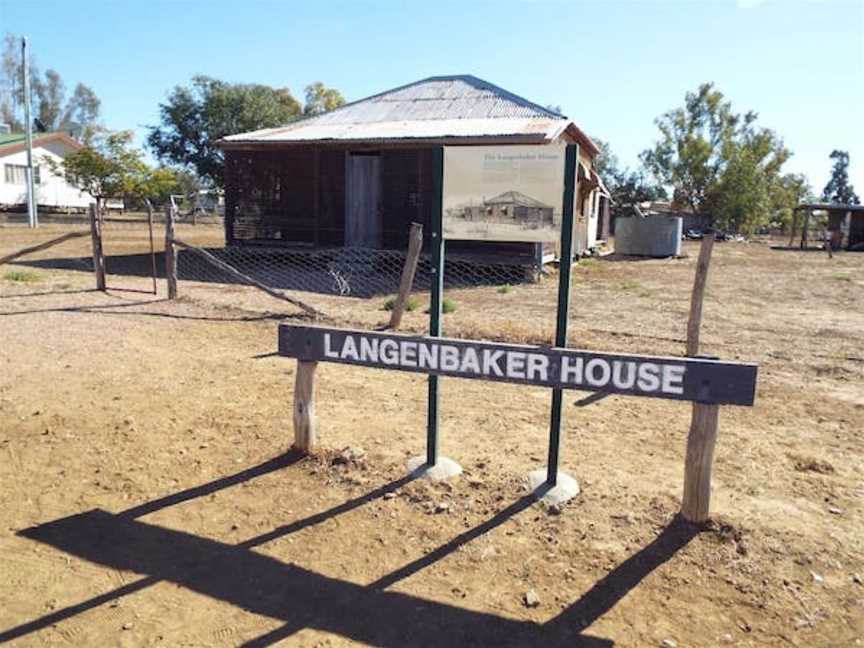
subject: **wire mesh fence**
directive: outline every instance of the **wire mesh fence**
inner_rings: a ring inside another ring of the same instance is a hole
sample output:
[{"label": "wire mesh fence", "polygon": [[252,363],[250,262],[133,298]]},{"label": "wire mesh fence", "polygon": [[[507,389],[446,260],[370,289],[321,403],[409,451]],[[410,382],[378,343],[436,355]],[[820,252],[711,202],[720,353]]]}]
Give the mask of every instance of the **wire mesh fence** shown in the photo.
[{"label": "wire mesh fence", "polygon": [[[283,290],[308,292],[347,297],[366,298],[397,292],[406,256],[405,251],[360,248],[302,249],[228,246],[223,248],[207,247],[206,251],[241,272],[270,287]],[[535,281],[540,268],[496,263],[480,263],[465,258],[447,257],[444,277],[445,289],[507,285]],[[231,284],[239,281],[189,250],[178,250],[177,280]],[[421,254],[413,286],[413,290],[427,290],[433,280],[432,264],[428,255]]]}]

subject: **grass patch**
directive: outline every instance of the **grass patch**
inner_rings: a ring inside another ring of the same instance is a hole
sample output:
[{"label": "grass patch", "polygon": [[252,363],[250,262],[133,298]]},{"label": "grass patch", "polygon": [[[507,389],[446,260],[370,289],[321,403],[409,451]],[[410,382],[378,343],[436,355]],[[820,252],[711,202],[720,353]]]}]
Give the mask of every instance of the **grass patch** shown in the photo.
[{"label": "grass patch", "polygon": [[512,285],[508,284],[503,284],[505,285],[500,286],[497,291],[500,294],[506,294],[511,293],[513,289]]},{"label": "grass patch", "polygon": [[448,314],[456,311],[456,303],[452,300],[445,297],[442,301],[442,314]]},{"label": "grass patch", "polygon": [[577,266],[587,268],[596,265],[597,261],[594,257],[586,257],[581,259],[577,262]]},{"label": "grass patch", "polygon": [[832,275],[832,279],[836,280],[841,281],[851,282],[851,275],[847,274],[838,274],[840,273]]},{"label": "grass patch", "polygon": [[[414,296],[409,296],[405,303],[405,311],[410,312],[416,310],[419,306],[419,302]],[[396,298],[394,297],[387,300],[383,306],[383,310],[387,311],[391,311],[394,309],[396,302]]]},{"label": "grass patch", "polygon": [[15,282],[32,283],[41,281],[41,277],[34,272],[21,270],[14,270],[5,272],[4,279]]}]

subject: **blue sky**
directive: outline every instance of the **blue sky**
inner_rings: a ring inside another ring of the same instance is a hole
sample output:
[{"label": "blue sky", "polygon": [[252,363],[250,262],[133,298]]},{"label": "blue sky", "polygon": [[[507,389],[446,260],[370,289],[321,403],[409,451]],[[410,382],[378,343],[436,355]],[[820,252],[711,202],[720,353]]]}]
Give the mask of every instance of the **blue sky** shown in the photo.
[{"label": "blue sky", "polygon": [[0,31],[28,36],[40,67],[57,69],[70,86],[80,80],[92,86],[103,101],[103,119],[110,128],[134,128],[141,139],[146,125],[157,123],[158,105],[171,87],[201,73],[233,81],[257,82],[289,88],[299,97],[305,84],[317,80],[339,89],[350,101],[430,75],[471,73],[542,104],[557,104],[588,133],[607,139],[622,162],[635,166],[638,154],[656,138],[654,117],[682,102],[685,93],[704,81],[713,81],[739,111],[756,109],[761,123],[778,131],[795,154],[785,169],[805,173],[820,192],[829,175],[829,154],[834,147],[849,150],[852,160],[851,176],[859,194],[864,196],[864,0],[816,2],[742,0],[689,2],[514,2],[507,0],[488,2],[186,2],[52,2],[48,0],[0,0]]}]

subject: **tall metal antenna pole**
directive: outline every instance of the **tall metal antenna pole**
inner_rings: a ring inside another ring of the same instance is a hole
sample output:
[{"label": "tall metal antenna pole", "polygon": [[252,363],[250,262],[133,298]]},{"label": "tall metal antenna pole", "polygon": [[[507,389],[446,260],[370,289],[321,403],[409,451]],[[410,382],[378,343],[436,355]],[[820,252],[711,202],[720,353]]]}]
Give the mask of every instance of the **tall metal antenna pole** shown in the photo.
[{"label": "tall metal antenna pole", "polygon": [[30,85],[27,40],[25,36],[22,40],[22,59],[24,106],[24,116],[26,140],[27,164],[26,171],[27,195],[28,221],[31,228],[38,227],[38,217],[34,181],[34,173],[32,155],[32,131]]}]

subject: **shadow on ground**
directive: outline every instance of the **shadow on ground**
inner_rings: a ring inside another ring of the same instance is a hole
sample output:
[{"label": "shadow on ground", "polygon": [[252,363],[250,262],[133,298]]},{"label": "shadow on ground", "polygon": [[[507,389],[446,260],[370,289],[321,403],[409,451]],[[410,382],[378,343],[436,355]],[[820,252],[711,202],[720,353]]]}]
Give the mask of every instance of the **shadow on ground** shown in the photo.
[{"label": "shadow on ground", "polygon": [[257,614],[283,621],[282,627],[247,642],[244,646],[269,646],[305,628],[314,628],[375,646],[524,646],[528,645],[606,647],[614,642],[584,634],[585,630],[608,611],[646,576],[669,559],[698,533],[698,529],[677,517],[660,535],[609,573],[558,616],[542,624],[508,618],[388,590],[394,584],[448,556],[463,545],[491,531],[512,516],[534,504],[533,498],[524,497],[438,548],[365,586],[331,577],[254,552],[254,548],[365,505],[407,484],[412,477],[403,477],[325,511],[288,524],[234,545],[138,521],[139,517],[287,467],[302,459],[292,453],[212,482],[149,502],[115,514],[96,509],[22,530],[19,535],[103,566],[140,573],[143,578],[95,597],[0,632],[0,643],[15,640],[91,609],[160,582],[169,582]]},{"label": "shadow on ground", "polygon": [[[269,287],[284,290],[365,298],[387,295],[397,292],[404,263],[404,253],[398,251],[339,248],[316,250],[301,250],[272,248],[226,247],[222,248],[204,248],[205,252]],[[519,284],[530,280],[523,266],[482,263],[473,263],[454,257],[445,264],[445,287],[452,288]],[[237,278],[210,264],[193,251],[182,249],[178,252],[177,272],[179,281],[226,284],[241,284]],[[114,276],[149,277],[153,275],[150,253],[106,256],[106,270],[110,284]],[[92,259],[85,257],[72,257],[30,260],[16,260],[16,264],[34,268],[82,271],[92,271]],[[428,258],[420,257],[413,286],[415,290],[428,289],[431,285],[432,272]],[[165,279],[164,251],[156,254],[156,274],[158,279]]]}]

